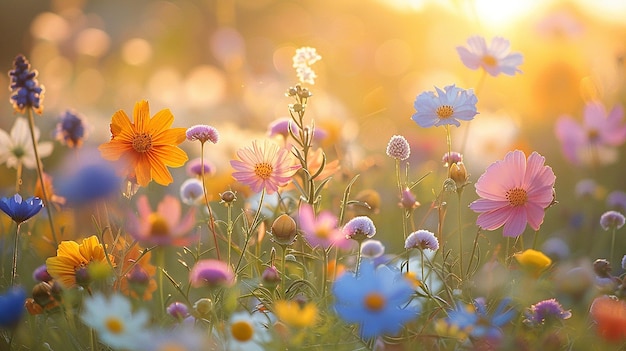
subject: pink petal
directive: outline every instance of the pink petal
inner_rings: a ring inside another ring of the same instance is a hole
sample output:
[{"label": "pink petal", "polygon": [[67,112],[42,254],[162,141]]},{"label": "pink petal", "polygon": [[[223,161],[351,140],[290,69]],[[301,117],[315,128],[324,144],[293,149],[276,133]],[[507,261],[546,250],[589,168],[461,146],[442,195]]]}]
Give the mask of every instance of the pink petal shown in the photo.
[{"label": "pink petal", "polygon": [[526,227],[527,221],[527,215],[525,207],[520,206],[518,207],[511,208],[511,215],[508,219],[504,226],[503,235],[509,237],[517,237],[523,233]]},{"label": "pink petal", "polygon": [[494,230],[500,227],[506,223],[509,218],[511,214],[511,207],[504,207],[493,211],[487,212],[482,213],[477,217],[476,224],[483,229],[488,230]]},{"label": "pink petal", "polygon": [[508,206],[509,202],[505,200],[503,201],[496,201],[488,199],[477,199],[469,205],[470,209],[471,209],[475,212],[487,212],[492,211]]},{"label": "pink petal", "polygon": [[540,206],[529,202],[526,206],[527,219],[528,223],[533,230],[538,230],[543,222],[545,215],[545,209]]}]

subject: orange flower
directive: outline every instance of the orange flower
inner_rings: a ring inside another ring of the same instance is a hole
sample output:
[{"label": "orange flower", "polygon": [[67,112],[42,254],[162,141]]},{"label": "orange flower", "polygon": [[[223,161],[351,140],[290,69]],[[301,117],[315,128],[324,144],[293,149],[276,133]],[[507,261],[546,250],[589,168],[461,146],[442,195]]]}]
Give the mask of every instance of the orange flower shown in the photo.
[{"label": "orange flower", "polygon": [[[89,278],[84,276],[88,274],[88,266],[92,263],[108,264],[105,254],[103,246],[95,235],[83,240],[81,245],[74,241],[62,241],[59,245],[57,251],[57,256],[48,258],[46,261],[47,270],[50,275],[64,286],[69,288],[77,285],[77,271],[81,276],[79,280]],[[113,264],[113,256],[109,254],[109,259]],[[80,281],[81,285],[87,283],[88,281]]]},{"label": "orange flower", "polygon": [[170,128],[174,118],[169,109],[164,109],[158,112],[154,117],[150,118],[148,101],[143,100],[135,104],[132,124],[126,113],[122,110],[117,111],[112,117],[110,128],[112,136],[110,141],[98,147],[104,159],[115,161],[121,159],[127,162],[128,168],[128,178],[135,181],[141,186],[146,186],[153,178],[157,184],[166,185],[172,183],[173,179],[167,167],[181,167],[188,159],[187,154],[177,146],[186,139],[186,128]]},{"label": "orange flower", "polygon": [[597,333],[608,341],[618,342],[623,341],[626,337],[626,302],[618,300],[615,300],[607,296],[602,296],[594,299],[590,309],[590,315],[597,325]]}]

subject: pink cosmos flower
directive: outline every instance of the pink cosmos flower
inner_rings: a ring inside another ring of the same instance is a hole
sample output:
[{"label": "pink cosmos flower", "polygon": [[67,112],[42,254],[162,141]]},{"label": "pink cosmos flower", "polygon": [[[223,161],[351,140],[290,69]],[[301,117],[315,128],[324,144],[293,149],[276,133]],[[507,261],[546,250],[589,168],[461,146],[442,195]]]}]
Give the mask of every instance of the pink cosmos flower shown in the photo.
[{"label": "pink cosmos flower", "polygon": [[189,278],[192,286],[197,288],[202,286],[215,287],[227,287],[232,286],[235,282],[235,276],[232,270],[228,264],[219,260],[209,259],[205,259],[197,262],[190,271]]},{"label": "pink cosmos flower", "polygon": [[[590,149],[597,148],[596,152],[598,157],[609,154],[613,147],[622,145],[626,139],[626,124],[623,120],[624,116],[623,110],[621,106],[615,106],[608,115],[605,108],[601,103],[595,102],[591,102],[586,105],[583,113],[584,117],[582,125],[569,116],[563,116],[559,117],[556,123],[555,130],[556,135],[561,143],[562,149],[566,159],[574,164],[579,164],[590,158]],[[609,152],[602,152],[604,149]]]},{"label": "pink cosmos flower", "polygon": [[238,182],[248,185],[255,192],[259,192],[264,189],[268,194],[272,194],[276,192],[278,188],[286,185],[290,182],[292,177],[302,165],[296,163],[297,159],[285,148],[281,148],[273,142],[266,140],[260,146],[256,140],[252,142],[252,147],[247,147],[239,149],[236,153],[241,160],[231,160],[231,165],[236,171],[232,175]]},{"label": "pink cosmos flower", "polygon": [[475,185],[476,192],[481,198],[471,203],[469,207],[479,214],[476,224],[486,230],[494,230],[504,226],[503,235],[509,237],[517,237],[523,233],[528,223],[533,230],[538,230],[544,219],[545,209],[552,204],[554,197],[554,191],[555,175],[550,167],[544,165],[545,158],[534,151],[527,159],[525,155],[520,149],[507,153],[504,159],[491,164],[480,177]]},{"label": "pink cosmos flower", "polygon": [[488,48],[484,37],[472,36],[467,40],[468,48],[460,46],[456,48],[464,65],[470,69],[475,70],[481,67],[492,76],[496,76],[501,73],[512,76],[522,72],[516,67],[523,63],[523,56],[519,53],[510,53],[510,45],[509,41],[501,37],[494,37],[491,42]]},{"label": "pink cosmos flower", "polygon": [[323,211],[318,214],[316,219],[312,206],[303,203],[300,208],[298,216],[300,227],[303,233],[303,237],[311,247],[321,247],[325,249],[334,246],[344,250],[349,250],[352,246],[353,242],[347,239],[341,230],[337,227],[338,223],[338,218],[328,211]]},{"label": "pink cosmos flower", "polygon": [[195,223],[195,208],[191,208],[181,221],[182,210],[180,202],[174,196],[166,195],[159,204],[156,212],[152,212],[147,198],[145,195],[138,198],[137,202],[138,216],[130,213],[127,228],[130,235],[144,245],[162,245],[185,246],[197,239],[197,234],[188,235]]}]

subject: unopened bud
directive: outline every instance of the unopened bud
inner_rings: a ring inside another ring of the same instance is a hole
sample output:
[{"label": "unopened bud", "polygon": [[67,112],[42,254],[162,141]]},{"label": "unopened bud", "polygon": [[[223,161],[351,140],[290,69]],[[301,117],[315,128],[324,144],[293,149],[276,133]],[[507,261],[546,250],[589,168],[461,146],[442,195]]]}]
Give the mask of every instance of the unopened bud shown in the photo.
[{"label": "unopened bud", "polygon": [[463,189],[467,182],[469,176],[463,162],[458,162],[450,165],[450,178],[455,181],[457,190]]},{"label": "unopened bud", "polygon": [[271,227],[271,233],[274,241],[280,245],[290,245],[294,242],[297,232],[296,223],[294,219],[287,214],[281,214],[273,223]]}]

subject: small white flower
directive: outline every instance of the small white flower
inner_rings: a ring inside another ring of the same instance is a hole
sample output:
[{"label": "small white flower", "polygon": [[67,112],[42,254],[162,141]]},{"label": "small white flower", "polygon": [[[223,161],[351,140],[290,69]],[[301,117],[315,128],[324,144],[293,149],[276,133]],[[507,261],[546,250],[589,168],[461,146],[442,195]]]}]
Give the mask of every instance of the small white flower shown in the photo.
[{"label": "small white flower", "polygon": [[149,318],[148,313],[142,310],[132,314],[132,305],[125,296],[115,293],[108,298],[100,293],[96,293],[92,297],[85,299],[84,306],[84,310],[81,316],[84,323],[95,330],[101,341],[112,348],[134,350],[141,348],[150,339],[150,335],[145,326]]},{"label": "small white flower", "polygon": [[240,312],[232,314],[227,329],[228,345],[227,349],[231,351],[260,351],[264,350],[263,344],[269,342],[271,337],[266,325],[269,321],[265,315],[261,313],[253,313],[252,315],[247,312]]},{"label": "small white flower", "polygon": [[302,47],[297,49],[295,54],[293,58],[293,67],[296,68],[300,66],[309,66],[321,59],[321,56],[317,53],[315,48],[309,47]]},{"label": "small white flower", "polygon": [[[26,168],[33,169],[37,167],[36,159],[32,142],[28,123],[26,119],[22,117],[17,117],[9,134],[0,128],[0,164],[6,163],[7,167],[12,168],[17,168],[20,163]],[[52,142],[42,142],[38,144],[39,157],[42,158],[49,156],[52,152],[53,146]],[[38,142],[40,134],[39,128],[35,127],[34,132],[36,141]]]}]

